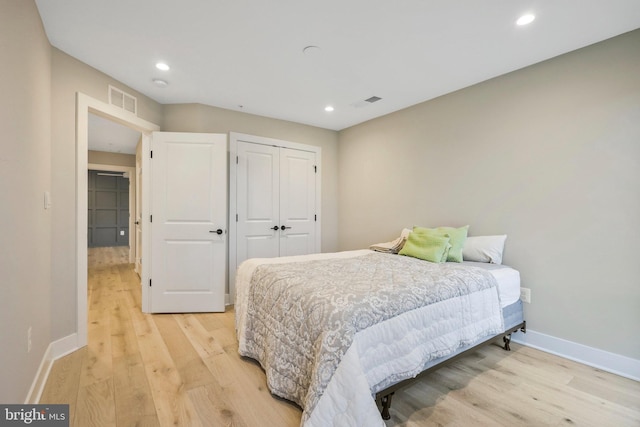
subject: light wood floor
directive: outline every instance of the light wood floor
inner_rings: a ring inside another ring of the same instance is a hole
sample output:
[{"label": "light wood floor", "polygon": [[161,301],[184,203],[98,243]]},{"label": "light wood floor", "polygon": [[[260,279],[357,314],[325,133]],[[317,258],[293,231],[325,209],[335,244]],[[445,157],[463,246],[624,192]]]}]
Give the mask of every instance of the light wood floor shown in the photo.
[{"label": "light wood floor", "polygon": [[[141,313],[139,280],[132,267],[116,250],[92,250],[88,285],[89,329],[88,346],[55,362],[41,399],[40,403],[69,403],[72,426],[299,426],[301,411],[291,403],[272,397],[267,389],[264,373],[255,362],[238,357],[232,308],[221,314],[146,315]],[[571,425],[596,426],[640,426],[640,383],[610,374],[532,349],[513,344],[511,353],[493,345],[486,347],[461,361],[439,370],[412,386],[395,393],[392,404],[392,418],[386,426],[548,426]]]}]

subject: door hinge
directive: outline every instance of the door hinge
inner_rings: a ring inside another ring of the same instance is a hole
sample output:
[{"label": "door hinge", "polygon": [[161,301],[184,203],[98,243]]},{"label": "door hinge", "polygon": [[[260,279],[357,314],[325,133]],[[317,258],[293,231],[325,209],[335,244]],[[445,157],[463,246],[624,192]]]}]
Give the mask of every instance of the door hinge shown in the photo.
[{"label": "door hinge", "polygon": [[236,222],[238,222],[238,214],[236,214]]},{"label": "door hinge", "polygon": [[151,149],[150,154],[150,158],[153,158],[153,152]]},{"label": "door hinge", "polygon": [[240,163],[239,162],[239,158],[240,157],[236,156],[236,164]]},{"label": "door hinge", "polygon": [[317,221],[317,215],[314,215],[314,221],[318,222]]},{"label": "door hinge", "polygon": [[150,222],[152,222],[152,215],[150,215]]},{"label": "door hinge", "polygon": [[317,167],[318,166],[314,165],[314,173],[317,173]]},{"label": "door hinge", "polygon": [[152,287],[152,279],[149,279],[149,286]]}]

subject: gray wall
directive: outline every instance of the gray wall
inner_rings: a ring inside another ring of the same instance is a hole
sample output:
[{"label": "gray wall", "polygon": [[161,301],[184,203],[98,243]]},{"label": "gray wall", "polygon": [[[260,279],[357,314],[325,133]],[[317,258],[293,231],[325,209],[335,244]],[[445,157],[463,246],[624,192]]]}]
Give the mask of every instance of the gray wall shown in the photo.
[{"label": "gray wall", "polygon": [[338,208],[337,201],[338,183],[337,179],[338,151],[338,132],[311,126],[198,104],[175,104],[164,106],[164,126],[162,130],[180,132],[202,132],[221,133],[236,132],[296,142],[321,147],[322,151],[322,238],[322,252],[328,252],[337,251]]},{"label": "gray wall", "polygon": [[[2,61],[0,84],[0,204],[0,403],[23,403],[50,341],[51,261],[51,210],[44,210],[44,192],[51,190],[50,97],[51,50],[35,5],[30,1],[0,0],[0,57]],[[27,353],[27,329],[32,327],[32,351]]]},{"label": "gray wall", "polygon": [[640,30],[588,47],[345,130],[339,133],[339,249],[358,248],[396,237],[404,226],[470,225],[470,235],[508,234],[504,262],[521,270],[522,285],[532,289],[532,303],[525,306],[528,326],[535,331],[640,360],[640,341],[632,328],[640,322],[640,198]]}]

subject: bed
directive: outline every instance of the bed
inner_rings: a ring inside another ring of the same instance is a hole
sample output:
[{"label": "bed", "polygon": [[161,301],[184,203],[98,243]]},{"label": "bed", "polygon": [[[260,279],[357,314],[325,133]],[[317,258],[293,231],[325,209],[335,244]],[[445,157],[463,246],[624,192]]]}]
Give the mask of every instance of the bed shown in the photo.
[{"label": "bed", "polygon": [[306,426],[383,426],[388,417],[392,394],[410,380],[503,335],[507,349],[511,332],[524,328],[519,271],[502,265],[468,262],[432,263],[409,257],[367,250],[279,258],[246,260],[238,269],[236,280],[236,324],[240,354],[258,361],[265,371],[269,388],[273,394],[297,403],[303,410],[301,425]]}]

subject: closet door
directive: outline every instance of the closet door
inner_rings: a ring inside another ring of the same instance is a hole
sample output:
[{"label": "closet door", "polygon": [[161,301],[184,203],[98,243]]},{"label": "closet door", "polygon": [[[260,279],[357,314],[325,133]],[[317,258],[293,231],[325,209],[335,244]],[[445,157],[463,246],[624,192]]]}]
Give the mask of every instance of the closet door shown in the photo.
[{"label": "closet door", "polygon": [[312,152],[284,148],[280,148],[280,223],[281,227],[280,242],[280,256],[303,255],[315,252],[315,223],[317,219],[316,214],[316,155]]},{"label": "closet door", "polygon": [[301,255],[320,252],[320,192],[320,173],[321,147],[231,132],[230,137],[230,218],[229,266],[229,296],[232,301],[235,297],[235,278],[237,267],[244,261],[251,258],[267,258],[294,255]]},{"label": "closet door", "polygon": [[280,184],[279,164],[280,162],[279,147],[244,142],[239,141],[237,147],[237,265],[249,258],[266,258],[279,256],[280,221],[279,216]]}]

